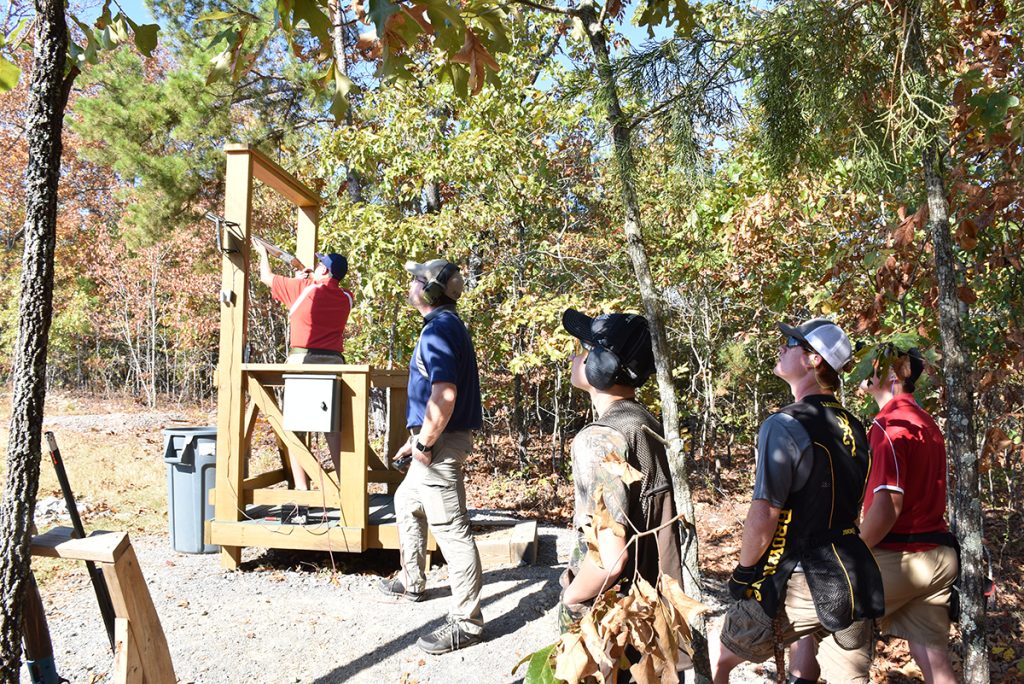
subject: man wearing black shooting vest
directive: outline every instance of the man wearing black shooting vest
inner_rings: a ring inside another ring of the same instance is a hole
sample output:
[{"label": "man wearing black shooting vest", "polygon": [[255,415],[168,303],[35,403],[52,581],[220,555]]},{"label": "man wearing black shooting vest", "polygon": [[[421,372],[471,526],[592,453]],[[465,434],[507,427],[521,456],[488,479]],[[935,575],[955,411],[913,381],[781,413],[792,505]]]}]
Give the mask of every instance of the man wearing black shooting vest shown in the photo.
[{"label": "man wearing black shooting vest", "polygon": [[[777,645],[790,644],[804,635],[832,633],[842,648],[857,649],[870,634],[869,619],[882,615],[884,607],[881,577],[871,552],[859,537],[856,525],[871,463],[867,440],[862,424],[841,406],[834,394],[840,384],[839,376],[851,359],[851,342],[839,327],[825,319],[813,319],[795,327],[779,324],[783,336],[774,373],[788,383],[795,401],[763,422],[758,437],[758,458],[754,492],[744,526],[739,561],[729,581],[729,590],[736,602],[727,611],[719,640],[710,640],[714,682],[728,682],[730,670],[743,661],[761,662],[771,657]],[[829,681],[848,681],[842,672],[829,671]]]},{"label": "man wearing black shooting vest", "polygon": [[[676,514],[666,452],[660,438],[663,434],[661,423],[635,398],[635,392],[655,370],[650,333],[646,319],[640,315],[611,313],[593,318],[569,308],[562,317],[563,326],[578,342],[572,361],[571,385],[590,394],[598,419],[580,431],[571,445],[575,494],[574,526],[579,537],[562,580],[563,591],[559,608],[559,621],[562,631],[587,612],[595,598],[618,584],[623,592],[636,572],[655,587],[662,572],[682,583],[678,523],[672,524]],[[607,527],[596,530],[600,563],[588,556],[582,529],[590,523],[601,504],[613,521],[624,528],[624,537]],[[621,475],[624,462],[640,473],[640,479],[627,484]],[[664,526],[658,533],[633,540],[634,534]]]}]

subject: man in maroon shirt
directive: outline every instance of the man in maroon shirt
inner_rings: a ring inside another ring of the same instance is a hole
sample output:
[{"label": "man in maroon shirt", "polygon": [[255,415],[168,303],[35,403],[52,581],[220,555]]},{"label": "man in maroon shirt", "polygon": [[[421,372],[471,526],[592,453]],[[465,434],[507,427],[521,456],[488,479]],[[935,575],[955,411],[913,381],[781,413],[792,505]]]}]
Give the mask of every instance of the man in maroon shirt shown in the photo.
[{"label": "man in maroon shirt", "polygon": [[[917,404],[912,393],[925,365],[917,349],[897,352],[886,379],[873,376],[861,385],[875,400],[880,408],[868,432],[872,461],[865,498],[860,536],[873,551],[882,575],[885,597],[885,616],[878,621],[882,632],[906,639],[910,650],[928,683],[952,684],[956,680],[948,655],[950,589],[958,573],[957,551],[951,545],[932,543],[945,537],[954,544],[945,520],[946,498],[946,453],[942,434],[932,417]],[[843,651],[828,640],[822,642],[820,658],[847,661],[863,672],[866,682],[872,659],[869,647],[858,651]]]},{"label": "man in maroon shirt", "polygon": [[[274,299],[289,307],[290,347],[287,363],[310,364],[344,364],[343,345],[344,330],[353,304],[352,292],[340,286],[339,282],[347,272],[347,260],[343,255],[333,253],[317,255],[319,262],[314,270],[299,271],[294,278],[273,275],[266,249],[259,241],[254,243],[260,259],[260,280],[270,288]],[[332,432],[325,435],[328,448],[336,472],[340,472],[340,433]],[[296,489],[309,490],[309,479],[297,459],[292,458],[291,467]]]}]

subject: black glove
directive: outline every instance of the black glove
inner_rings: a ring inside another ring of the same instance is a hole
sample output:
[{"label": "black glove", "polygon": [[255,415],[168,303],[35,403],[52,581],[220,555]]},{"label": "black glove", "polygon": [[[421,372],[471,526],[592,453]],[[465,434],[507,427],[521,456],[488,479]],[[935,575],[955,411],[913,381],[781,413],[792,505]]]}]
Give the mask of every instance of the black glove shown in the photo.
[{"label": "black glove", "polygon": [[738,600],[745,599],[750,588],[750,584],[757,578],[756,568],[752,566],[745,566],[738,563],[729,579],[728,584],[729,592],[733,599]]}]

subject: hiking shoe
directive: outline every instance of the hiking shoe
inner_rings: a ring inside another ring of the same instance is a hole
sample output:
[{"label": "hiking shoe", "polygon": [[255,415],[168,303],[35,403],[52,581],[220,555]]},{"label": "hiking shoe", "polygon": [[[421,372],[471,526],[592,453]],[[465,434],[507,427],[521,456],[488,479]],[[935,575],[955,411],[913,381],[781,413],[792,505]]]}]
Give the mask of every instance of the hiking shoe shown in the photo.
[{"label": "hiking shoe", "polygon": [[398,577],[388,579],[384,579],[379,582],[378,587],[382,593],[412,602],[421,602],[425,597],[425,592],[415,592],[407,591],[402,582]]},{"label": "hiking shoe", "polygon": [[436,655],[451,652],[481,642],[483,638],[482,634],[471,634],[462,629],[456,621],[449,617],[445,625],[425,636],[418,639],[417,646],[426,653]]}]

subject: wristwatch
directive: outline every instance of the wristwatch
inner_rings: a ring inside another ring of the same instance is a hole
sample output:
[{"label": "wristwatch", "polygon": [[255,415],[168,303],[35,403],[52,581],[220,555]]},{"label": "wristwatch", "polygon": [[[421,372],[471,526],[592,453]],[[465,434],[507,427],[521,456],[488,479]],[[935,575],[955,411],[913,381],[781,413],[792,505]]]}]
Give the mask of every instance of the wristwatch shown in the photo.
[{"label": "wristwatch", "polygon": [[429,453],[433,450],[433,445],[429,446],[424,445],[420,442],[418,438],[417,438],[414,445],[417,450],[422,453]]}]

